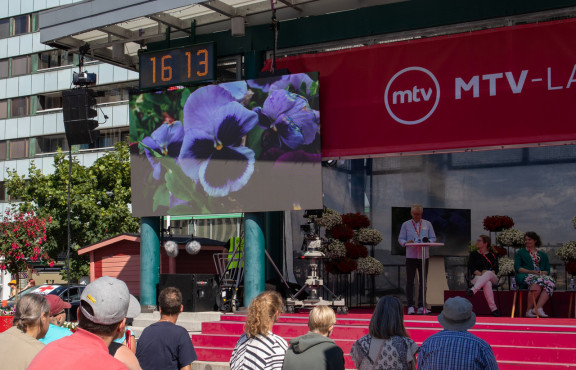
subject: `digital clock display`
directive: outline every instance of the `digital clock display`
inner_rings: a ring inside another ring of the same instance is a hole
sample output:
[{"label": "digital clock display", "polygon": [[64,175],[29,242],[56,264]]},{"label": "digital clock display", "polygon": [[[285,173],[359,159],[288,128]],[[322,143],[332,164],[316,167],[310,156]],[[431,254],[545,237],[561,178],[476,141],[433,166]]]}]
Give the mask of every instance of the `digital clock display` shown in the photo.
[{"label": "digital clock display", "polygon": [[140,68],[140,89],[149,89],[166,87],[178,85],[185,85],[198,84],[215,80],[215,74],[216,70],[215,61],[215,43],[207,43],[205,44],[198,44],[166,50],[141,53],[139,56]]}]

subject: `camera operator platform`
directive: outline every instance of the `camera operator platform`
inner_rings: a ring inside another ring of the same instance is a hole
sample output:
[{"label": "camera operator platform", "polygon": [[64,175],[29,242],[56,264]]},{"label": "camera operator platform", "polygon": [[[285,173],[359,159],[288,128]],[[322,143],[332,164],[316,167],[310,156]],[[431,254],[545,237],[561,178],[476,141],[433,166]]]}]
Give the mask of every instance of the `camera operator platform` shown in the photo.
[{"label": "camera operator platform", "polygon": [[[325,258],[325,254],[320,249],[322,242],[320,238],[315,233],[305,236],[303,247],[305,251],[301,258],[306,259],[308,263],[308,275],[304,286],[295,294],[286,299],[286,309],[287,313],[297,312],[299,309],[323,305],[331,306],[337,310],[337,313],[347,314],[348,310],[344,298],[337,296],[323,284],[323,280],[318,274],[318,269],[321,259]],[[322,289],[327,291],[332,300],[324,300],[320,294]],[[301,299],[297,298],[306,290],[309,290],[307,299]],[[303,227],[312,225],[303,225],[302,229],[307,232],[311,232],[311,227],[305,228]],[[304,217],[308,217],[308,210]],[[309,223],[315,223],[309,219]]]}]

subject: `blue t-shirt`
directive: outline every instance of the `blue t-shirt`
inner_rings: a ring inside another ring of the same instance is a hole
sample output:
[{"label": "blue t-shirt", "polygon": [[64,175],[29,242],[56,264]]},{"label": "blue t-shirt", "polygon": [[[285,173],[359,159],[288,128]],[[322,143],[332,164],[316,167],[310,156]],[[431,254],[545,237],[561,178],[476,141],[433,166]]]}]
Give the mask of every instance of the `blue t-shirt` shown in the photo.
[{"label": "blue t-shirt", "polygon": [[58,339],[60,339],[70,335],[72,335],[72,333],[69,329],[61,327],[51,324],[49,324],[49,329],[46,334],[43,338],[39,339],[39,341],[45,344],[48,344]]},{"label": "blue t-shirt", "polygon": [[153,324],[144,329],[138,341],[137,345],[136,356],[143,370],[156,370],[160,369],[165,370],[171,369],[178,370],[183,367],[189,365],[194,361],[198,359],[190,337],[187,331],[182,327],[166,321],[162,321]]}]

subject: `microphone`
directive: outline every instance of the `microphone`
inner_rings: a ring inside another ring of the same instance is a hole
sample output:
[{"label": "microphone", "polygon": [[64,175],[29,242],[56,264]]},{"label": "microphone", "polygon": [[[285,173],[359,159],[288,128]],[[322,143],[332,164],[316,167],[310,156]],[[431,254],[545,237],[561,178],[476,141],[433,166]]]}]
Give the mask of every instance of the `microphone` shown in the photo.
[{"label": "microphone", "polygon": [[421,240],[425,243],[429,243],[430,241],[428,237],[425,237]]}]

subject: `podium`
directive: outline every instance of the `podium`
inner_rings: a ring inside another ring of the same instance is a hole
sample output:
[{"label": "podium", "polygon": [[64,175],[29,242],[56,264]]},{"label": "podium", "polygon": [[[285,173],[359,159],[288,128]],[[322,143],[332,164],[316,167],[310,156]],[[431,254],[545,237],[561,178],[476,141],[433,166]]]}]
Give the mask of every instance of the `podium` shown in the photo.
[{"label": "podium", "polygon": [[428,243],[420,242],[414,242],[412,243],[405,243],[405,246],[410,246],[421,247],[422,265],[422,276],[420,277],[422,280],[422,293],[421,291],[423,302],[423,315],[428,313],[426,302],[426,267],[425,260],[426,262],[425,255],[426,247],[435,247],[444,246],[444,243],[426,242]]}]

